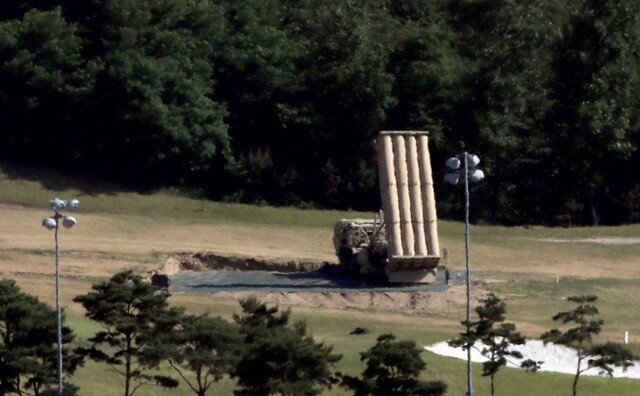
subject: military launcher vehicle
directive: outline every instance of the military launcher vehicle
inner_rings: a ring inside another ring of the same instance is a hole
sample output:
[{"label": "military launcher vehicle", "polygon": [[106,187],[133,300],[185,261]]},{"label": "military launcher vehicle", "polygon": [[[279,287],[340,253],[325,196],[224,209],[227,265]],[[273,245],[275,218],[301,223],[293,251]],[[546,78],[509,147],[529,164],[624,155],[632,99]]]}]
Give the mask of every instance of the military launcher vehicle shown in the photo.
[{"label": "military launcher vehicle", "polygon": [[428,143],[428,133],[423,131],[382,131],[376,141],[382,208],[381,215],[371,219],[343,219],[338,221],[335,226],[333,239],[334,245],[342,270],[346,273],[370,277],[378,281],[393,283],[428,283],[434,280],[440,261],[440,257],[434,194]]}]

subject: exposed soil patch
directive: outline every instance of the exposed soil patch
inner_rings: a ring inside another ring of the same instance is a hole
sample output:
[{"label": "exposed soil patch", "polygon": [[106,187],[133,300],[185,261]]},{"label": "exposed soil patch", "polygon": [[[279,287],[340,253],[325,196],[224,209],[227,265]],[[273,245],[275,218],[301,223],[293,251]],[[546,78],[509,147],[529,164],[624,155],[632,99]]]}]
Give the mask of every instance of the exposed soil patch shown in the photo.
[{"label": "exposed soil patch", "polygon": [[192,271],[264,271],[288,273],[301,272],[307,272],[317,270],[329,264],[325,262],[313,261],[299,261],[293,260],[285,261],[258,259],[249,257],[223,256],[209,252],[201,252],[193,253],[183,252],[168,256],[165,260],[164,272],[171,275],[183,270]]},{"label": "exposed soil patch", "polygon": [[[375,310],[384,312],[403,313],[420,315],[459,316],[466,308],[466,289],[462,286],[456,286],[444,292],[361,292],[357,291],[341,292],[324,292],[320,293],[300,292],[217,292],[216,295],[240,300],[255,294],[263,303],[278,305],[311,308],[319,308],[332,310],[355,309]],[[485,288],[478,288],[474,290],[473,305],[477,305],[479,299],[486,296]]]}]

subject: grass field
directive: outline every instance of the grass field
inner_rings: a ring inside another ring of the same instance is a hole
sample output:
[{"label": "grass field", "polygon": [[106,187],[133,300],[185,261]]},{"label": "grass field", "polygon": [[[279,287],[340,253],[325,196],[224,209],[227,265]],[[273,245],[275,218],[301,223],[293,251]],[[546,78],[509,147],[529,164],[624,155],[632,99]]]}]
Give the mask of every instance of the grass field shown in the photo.
[{"label": "grass field", "polygon": [[[75,295],[86,293],[94,282],[128,267],[142,273],[162,267],[164,255],[175,252],[211,251],[217,253],[281,259],[308,259],[335,262],[331,239],[334,222],[340,218],[373,217],[371,213],[287,209],[209,202],[171,191],[141,194],[40,170],[4,165],[0,174],[0,276],[15,279],[26,292],[36,295],[44,302],[54,306],[54,236],[40,225],[43,218],[49,215],[48,201],[55,196],[81,199],[81,210],[77,213],[78,225],[73,229],[60,231],[63,300],[69,322],[82,343],[98,326],[84,318],[82,308],[71,301]],[[562,298],[576,294],[598,294],[598,303],[605,326],[597,341],[622,341],[624,331],[629,331],[632,351],[640,356],[640,244],[618,245],[578,242],[549,243],[548,239],[619,238],[640,237],[640,226],[562,229],[473,226],[471,260],[477,287],[498,293],[507,303],[507,317],[527,336],[534,337],[554,326],[550,318],[556,312],[572,308]],[[445,311],[435,308],[429,315],[407,312],[399,313],[366,309],[337,310],[292,306],[293,318],[307,321],[310,333],[331,345],[344,356],[336,368],[355,375],[363,369],[358,353],[370,348],[381,333],[392,332],[402,339],[412,339],[422,346],[450,338],[460,331],[464,310]],[[565,395],[570,393],[571,376],[547,373],[527,374],[506,368],[497,378],[497,392],[501,395]],[[89,362],[70,379],[81,388],[81,395],[121,395],[121,381],[106,367]],[[424,378],[439,378],[448,383],[450,395],[465,394],[465,362],[425,352],[423,356],[429,365]],[[207,312],[229,318],[239,308],[236,298],[213,295],[173,295],[170,301],[193,312]],[[636,395],[640,384],[638,380],[583,377],[580,381],[580,395]],[[440,246],[447,250],[447,265],[452,268],[464,268],[464,224],[439,221]],[[480,376],[480,365],[474,365],[476,395],[489,394],[489,380]],[[142,387],[138,395],[189,395],[188,389],[184,386],[172,392]],[[233,384],[224,380],[211,395],[231,395]],[[370,328],[372,333],[355,337],[347,333],[357,326]],[[342,395],[344,391],[334,388],[325,395]]]}]

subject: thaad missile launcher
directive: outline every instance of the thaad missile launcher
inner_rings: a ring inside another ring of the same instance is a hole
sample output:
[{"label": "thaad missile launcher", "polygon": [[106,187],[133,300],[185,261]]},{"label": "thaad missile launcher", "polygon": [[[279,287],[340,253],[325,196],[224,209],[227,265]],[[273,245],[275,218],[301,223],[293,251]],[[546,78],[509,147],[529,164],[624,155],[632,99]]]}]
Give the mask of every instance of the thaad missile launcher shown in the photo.
[{"label": "thaad missile launcher", "polygon": [[333,241],[343,271],[356,274],[370,276],[377,280],[387,281],[391,283],[425,283],[433,281],[440,261],[440,257],[435,200],[428,142],[428,132],[420,131],[382,131],[376,141],[382,208],[381,215],[371,219],[344,219],[337,222],[335,227]]}]

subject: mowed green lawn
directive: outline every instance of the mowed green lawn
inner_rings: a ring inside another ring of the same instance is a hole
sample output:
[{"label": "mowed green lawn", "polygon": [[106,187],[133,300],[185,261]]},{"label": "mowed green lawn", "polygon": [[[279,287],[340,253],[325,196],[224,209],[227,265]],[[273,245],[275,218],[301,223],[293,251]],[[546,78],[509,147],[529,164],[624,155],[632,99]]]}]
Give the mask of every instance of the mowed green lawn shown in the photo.
[{"label": "mowed green lawn", "polygon": [[[74,296],[88,291],[92,283],[123,269],[131,268],[142,274],[162,267],[164,254],[183,251],[211,251],[216,253],[291,259],[311,259],[335,262],[331,238],[335,221],[341,218],[372,217],[371,213],[287,209],[208,202],[172,191],[140,194],[40,170],[3,166],[0,175],[0,276],[17,280],[22,288],[52,306],[54,302],[54,236],[39,224],[49,214],[48,201],[55,196],[81,199],[77,228],[60,231],[62,278],[62,298],[68,321],[78,336],[77,343],[83,343],[100,326],[84,318],[82,309],[71,301]],[[640,238],[640,226],[559,229],[474,226],[471,230],[472,247],[471,258],[477,290],[495,292],[507,301],[508,316],[527,336],[534,337],[554,326],[550,318],[556,312],[573,308],[562,298],[576,294],[596,294],[605,326],[598,341],[622,341],[624,331],[629,331],[632,351],[640,355],[640,244],[612,245],[581,242],[551,242],[547,240],[572,240],[586,238]],[[358,354],[373,345],[377,336],[386,332],[427,345],[453,337],[461,328],[458,322],[464,318],[464,309],[453,311],[434,310],[431,314],[398,313],[365,309],[333,310],[293,306],[293,318],[305,320],[315,338],[334,346],[334,351],[343,355],[337,370],[355,375],[364,368]],[[570,395],[571,376],[547,373],[528,374],[505,368],[497,377],[497,393],[501,395]],[[122,393],[121,380],[106,366],[88,362],[70,380],[81,387],[80,395],[117,395]],[[465,361],[438,356],[425,351],[423,357],[429,366],[423,377],[445,380],[451,395],[465,394]],[[230,296],[181,294],[170,297],[172,304],[183,306],[193,312],[208,312],[228,318],[240,309],[237,300]],[[638,395],[640,380],[582,377],[579,386],[580,395]],[[447,266],[456,269],[464,268],[464,224],[439,221],[439,234],[442,248],[447,250]],[[189,389],[183,384],[177,391],[165,391],[152,387],[140,388],[139,395],[189,395]],[[476,395],[489,395],[489,380],[480,376],[481,365],[474,365]],[[232,381],[223,381],[210,395],[232,395]],[[354,336],[347,333],[358,326],[372,329],[370,334]],[[344,391],[339,388],[327,391],[326,395],[342,395]]]}]

